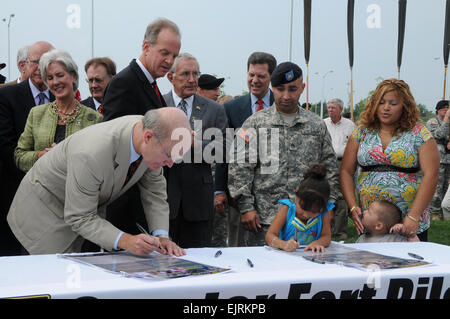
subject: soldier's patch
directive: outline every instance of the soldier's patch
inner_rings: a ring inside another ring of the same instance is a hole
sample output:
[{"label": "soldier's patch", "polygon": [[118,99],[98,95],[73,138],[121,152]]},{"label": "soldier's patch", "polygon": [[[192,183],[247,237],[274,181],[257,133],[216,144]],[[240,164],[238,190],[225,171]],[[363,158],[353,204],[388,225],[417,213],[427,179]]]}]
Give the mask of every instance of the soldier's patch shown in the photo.
[{"label": "soldier's patch", "polygon": [[237,136],[238,136],[244,140],[244,141],[248,143],[253,137],[253,135],[252,133],[248,131],[243,128],[241,128],[238,133]]}]

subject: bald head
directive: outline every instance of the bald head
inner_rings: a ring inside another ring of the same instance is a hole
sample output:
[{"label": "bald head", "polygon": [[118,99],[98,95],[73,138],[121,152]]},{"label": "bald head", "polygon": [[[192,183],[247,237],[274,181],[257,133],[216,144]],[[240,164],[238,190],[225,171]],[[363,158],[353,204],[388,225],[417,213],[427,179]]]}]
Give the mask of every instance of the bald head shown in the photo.
[{"label": "bald head", "polygon": [[191,131],[189,121],[185,113],[179,109],[174,107],[166,107],[148,111],[145,115],[143,119],[143,129],[149,129],[153,130],[154,134],[161,140],[169,138],[170,139],[173,131],[177,129]]},{"label": "bald head", "polygon": [[46,87],[41,77],[39,65],[39,61],[42,55],[47,52],[55,48],[51,44],[45,41],[39,41],[30,46],[26,63],[25,68],[25,76],[30,78],[32,82],[39,90],[43,91]]},{"label": "bald head", "polygon": [[174,162],[183,158],[184,154],[189,151],[193,142],[193,134],[186,114],[182,111],[174,107],[166,107],[148,111],[144,116],[141,122],[136,123],[133,133],[133,141],[136,151],[141,154],[148,167],[155,169],[165,166],[171,167]]}]

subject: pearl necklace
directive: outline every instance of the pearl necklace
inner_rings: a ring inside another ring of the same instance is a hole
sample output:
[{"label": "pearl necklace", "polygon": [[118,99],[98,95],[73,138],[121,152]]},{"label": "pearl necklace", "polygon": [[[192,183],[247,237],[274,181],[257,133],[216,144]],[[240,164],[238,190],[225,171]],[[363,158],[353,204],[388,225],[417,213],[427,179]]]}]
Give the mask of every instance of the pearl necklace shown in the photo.
[{"label": "pearl necklace", "polygon": [[67,113],[60,110],[57,105],[55,100],[52,104],[52,110],[58,117],[58,122],[60,122],[64,125],[69,121],[73,119],[79,112],[81,108],[81,104],[77,103],[76,102],[76,107],[70,112]]}]

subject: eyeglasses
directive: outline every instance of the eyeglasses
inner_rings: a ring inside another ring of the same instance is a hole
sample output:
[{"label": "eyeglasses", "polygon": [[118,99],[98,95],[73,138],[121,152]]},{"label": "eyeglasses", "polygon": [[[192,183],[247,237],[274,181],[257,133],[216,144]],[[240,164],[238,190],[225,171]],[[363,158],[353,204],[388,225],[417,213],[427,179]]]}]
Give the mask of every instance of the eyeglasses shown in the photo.
[{"label": "eyeglasses", "polygon": [[191,72],[186,71],[181,73],[180,73],[175,76],[179,77],[183,79],[187,79],[190,78],[191,74],[195,80],[196,79],[200,76],[200,72],[195,72],[197,71]]},{"label": "eyeglasses", "polygon": [[87,81],[86,82],[90,84],[94,83],[95,82],[99,84],[103,83],[104,81],[104,79],[100,78],[89,78],[85,80]]},{"label": "eyeglasses", "polygon": [[37,59],[32,60],[28,58],[27,58],[26,62],[27,60],[27,62],[32,64],[39,65],[39,61],[41,60]]}]

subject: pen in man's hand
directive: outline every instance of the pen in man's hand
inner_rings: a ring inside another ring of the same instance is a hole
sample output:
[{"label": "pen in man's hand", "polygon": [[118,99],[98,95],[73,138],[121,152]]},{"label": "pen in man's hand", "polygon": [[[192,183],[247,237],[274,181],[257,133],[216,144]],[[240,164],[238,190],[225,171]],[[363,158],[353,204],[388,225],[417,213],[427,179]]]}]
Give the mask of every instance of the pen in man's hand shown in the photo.
[{"label": "pen in man's hand", "polygon": [[[138,223],[136,223],[136,225],[140,231],[144,234],[146,234],[146,235],[151,237],[151,235]],[[158,248],[162,250],[162,249],[161,245],[158,245]]]},{"label": "pen in man's hand", "polygon": [[141,232],[149,236],[151,235],[144,229],[146,228],[144,228],[138,223],[136,223],[136,225]]},{"label": "pen in man's hand", "polygon": [[222,254],[221,250],[219,250],[215,253],[214,257],[218,258],[216,257],[218,257]]},{"label": "pen in man's hand", "polygon": [[250,267],[254,267],[254,265],[251,260],[247,258],[247,262]]}]

